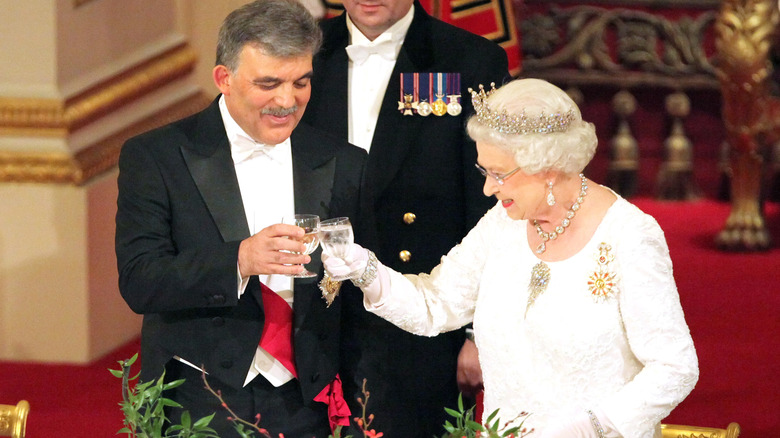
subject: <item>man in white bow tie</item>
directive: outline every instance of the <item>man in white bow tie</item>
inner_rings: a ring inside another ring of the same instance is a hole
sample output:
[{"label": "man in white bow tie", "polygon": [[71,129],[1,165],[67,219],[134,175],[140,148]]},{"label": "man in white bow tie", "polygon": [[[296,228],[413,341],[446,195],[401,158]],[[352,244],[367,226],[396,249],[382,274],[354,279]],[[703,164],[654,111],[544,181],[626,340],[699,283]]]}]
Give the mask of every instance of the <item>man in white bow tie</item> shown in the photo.
[{"label": "man in white bow tie", "polygon": [[[466,137],[464,123],[473,111],[466,88],[503,82],[508,76],[506,54],[497,44],[429,16],[420,4],[412,0],[343,0],[345,14],[320,23],[324,33],[323,49],[315,56],[311,101],[303,119],[369,151],[363,183],[362,221],[356,232],[358,241],[380,250],[377,255],[401,273],[429,272],[449,249],[461,239],[492,204],[482,194],[483,180],[472,164],[477,161],[475,145]],[[391,438],[440,436],[446,415],[442,407],[456,407],[459,387],[472,395],[480,389],[481,379],[474,343],[468,340],[463,330],[433,338],[415,337],[364,311],[360,292],[353,293],[344,285],[343,367],[342,372],[347,400],[354,412],[363,377],[372,395],[368,410],[376,415],[372,427]],[[437,99],[439,111],[430,110]]]},{"label": "man in white bow tie", "polygon": [[[257,0],[234,11],[225,19],[219,34],[214,81],[221,94],[202,112],[129,140],[122,149],[119,164],[116,247],[121,295],[135,312],[143,314],[141,381],[156,380],[165,370],[165,380],[186,379],[184,384],[166,393],[195,419],[217,413],[210,425],[222,437],[239,437],[219,399],[205,390],[201,376],[206,371],[209,383],[238,416],[252,423],[260,413],[260,425],[274,436],[326,438],[335,424],[345,424],[350,413],[335,408],[341,386],[338,379],[340,298],[328,307],[317,286],[317,279],[292,279],[303,267],[322,273],[319,252],[303,256],[302,228],[280,223],[283,216],[297,213],[316,214],[323,218],[346,216],[356,219],[365,151],[299,123],[310,97],[313,55],[321,45],[321,32],[312,16],[295,0]],[[166,413],[176,425],[182,416],[182,409],[167,408]]]}]

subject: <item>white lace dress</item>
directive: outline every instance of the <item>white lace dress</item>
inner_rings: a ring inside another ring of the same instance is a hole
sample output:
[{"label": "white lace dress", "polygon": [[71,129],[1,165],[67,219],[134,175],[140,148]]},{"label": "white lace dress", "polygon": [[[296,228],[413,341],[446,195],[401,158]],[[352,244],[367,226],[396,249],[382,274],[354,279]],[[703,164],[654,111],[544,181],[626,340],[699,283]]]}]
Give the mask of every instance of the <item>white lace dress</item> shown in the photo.
[{"label": "white lace dress", "polygon": [[366,304],[366,308],[410,332],[430,336],[473,322],[485,386],[484,411],[487,415],[498,408],[501,421],[511,420],[523,411],[530,413],[525,422],[537,437],[547,424],[561,424],[586,409],[600,409],[624,437],[660,437],[659,422],[690,393],[698,378],[697,358],[679,301],[668,250],[662,231],[654,219],[620,197],[611,207],[589,243],[577,255],[560,262],[545,262],[550,272],[548,285],[526,312],[532,268],[539,262],[527,241],[526,221],[512,221],[500,205],[492,208],[458,246],[454,247],[431,274],[405,275],[389,270],[390,290],[383,290],[380,302]]}]

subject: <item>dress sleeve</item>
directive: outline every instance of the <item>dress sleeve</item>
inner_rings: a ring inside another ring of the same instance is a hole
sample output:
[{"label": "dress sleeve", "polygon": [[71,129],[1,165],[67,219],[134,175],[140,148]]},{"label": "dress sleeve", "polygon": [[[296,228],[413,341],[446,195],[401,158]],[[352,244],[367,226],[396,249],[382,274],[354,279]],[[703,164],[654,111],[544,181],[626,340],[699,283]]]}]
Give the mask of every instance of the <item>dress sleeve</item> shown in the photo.
[{"label": "dress sleeve", "polygon": [[616,394],[603,402],[601,406],[604,413],[624,437],[640,437],[644,431],[651,430],[664,418],[690,393],[698,379],[698,364],[696,354],[680,303],[668,248],[662,231],[655,220],[637,210],[638,217],[633,217],[624,222],[639,222],[639,227],[622,227],[616,254],[621,276],[621,289],[619,295],[619,304],[624,328],[632,353],[643,365],[642,370]]},{"label": "dress sleeve", "polygon": [[459,328],[472,321],[480,284],[482,270],[488,253],[489,243],[499,220],[497,208],[492,208],[478,223],[459,244],[454,247],[429,274],[405,275],[388,268],[381,275],[387,275],[382,281],[381,299],[375,303],[364,302],[366,309],[391,322],[406,331],[423,336],[432,336]]}]

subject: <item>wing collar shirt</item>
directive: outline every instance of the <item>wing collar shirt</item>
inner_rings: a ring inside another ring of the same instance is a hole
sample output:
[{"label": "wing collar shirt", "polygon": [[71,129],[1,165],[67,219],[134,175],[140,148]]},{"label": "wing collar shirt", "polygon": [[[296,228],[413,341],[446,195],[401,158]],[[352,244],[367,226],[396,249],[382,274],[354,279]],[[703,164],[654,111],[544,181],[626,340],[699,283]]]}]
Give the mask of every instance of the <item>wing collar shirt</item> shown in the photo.
[{"label": "wing collar shirt", "polygon": [[[294,214],[294,199],[291,143],[289,138],[277,145],[264,145],[253,140],[235,121],[229,113],[225,101],[225,96],[220,96],[219,106],[229,142],[248,224],[251,234],[255,234],[268,226],[280,223],[283,216]],[[246,378],[245,385],[260,374],[277,388],[295,377],[279,362],[263,349],[258,346],[253,361]],[[282,297],[293,308],[293,278],[283,275],[260,275],[259,280]],[[248,283],[249,278],[242,278],[239,285],[238,296],[243,294]]]},{"label": "wing collar shirt", "polygon": [[348,70],[348,95],[349,103],[348,116],[349,142],[369,151],[385,92],[405,37],[414,17],[414,5],[407,14],[375,39],[371,41],[358,29],[347,15],[346,20],[351,39],[351,45],[346,48],[350,59]]}]

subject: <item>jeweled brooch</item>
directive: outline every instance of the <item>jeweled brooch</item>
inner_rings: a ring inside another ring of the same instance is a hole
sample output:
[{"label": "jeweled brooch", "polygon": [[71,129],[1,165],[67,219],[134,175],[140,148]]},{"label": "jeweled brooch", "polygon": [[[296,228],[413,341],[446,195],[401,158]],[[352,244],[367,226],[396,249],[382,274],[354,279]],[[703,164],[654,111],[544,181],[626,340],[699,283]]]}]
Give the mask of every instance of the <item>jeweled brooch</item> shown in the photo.
[{"label": "jeweled brooch", "polygon": [[597,267],[595,271],[589,276],[588,283],[588,288],[593,298],[597,302],[603,302],[615,296],[618,292],[617,281],[617,275],[611,268],[611,264],[614,260],[614,254],[611,253],[612,249],[609,244],[602,242],[599,246],[599,252],[596,257]]},{"label": "jeweled brooch", "polygon": [[327,304],[328,309],[338,295],[341,287],[342,282],[334,280],[326,273],[323,277],[319,283],[319,289],[321,290],[323,301],[324,299]]},{"label": "jeweled brooch", "polygon": [[546,290],[550,280],[550,269],[544,262],[540,261],[532,268],[531,276],[528,288],[529,292],[529,296],[524,316],[527,317],[528,310],[532,307],[538,297]]}]

